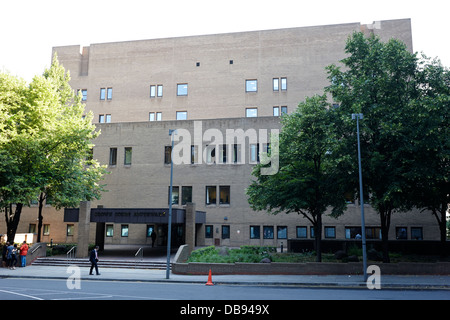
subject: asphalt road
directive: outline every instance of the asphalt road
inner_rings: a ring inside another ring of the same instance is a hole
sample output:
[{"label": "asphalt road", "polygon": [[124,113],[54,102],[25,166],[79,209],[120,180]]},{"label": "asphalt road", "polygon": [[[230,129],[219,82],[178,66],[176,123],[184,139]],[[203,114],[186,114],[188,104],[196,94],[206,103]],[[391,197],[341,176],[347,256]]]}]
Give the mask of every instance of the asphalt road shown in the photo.
[{"label": "asphalt road", "polygon": [[208,286],[199,284],[177,283],[158,283],[114,281],[81,281],[77,283],[51,279],[28,279],[17,278],[13,279],[0,279],[0,301],[7,300],[135,300],[183,300],[188,301],[199,300],[229,301],[250,300],[256,303],[260,301],[287,300],[450,300],[450,291],[440,290],[379,290],[357,289],[339,289],[253,286],[221,285]]}]

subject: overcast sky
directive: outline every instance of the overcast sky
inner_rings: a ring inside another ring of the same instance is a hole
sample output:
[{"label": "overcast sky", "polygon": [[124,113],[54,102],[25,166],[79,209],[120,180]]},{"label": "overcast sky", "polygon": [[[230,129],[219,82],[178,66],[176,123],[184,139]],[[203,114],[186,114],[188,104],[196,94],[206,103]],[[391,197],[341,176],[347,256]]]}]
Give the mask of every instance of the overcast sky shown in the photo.
[{"label": "overcast sky", "polygon": [[445,66],[450,67],[450,42],[448,21],[450,2],[441,0],[418,1],[414,0],[315,0],[311,1],[293,0],[228,0],[224,1],[210,0],[146,0],[129,0],[125,1],[105,0],[28,0],[14,1],[0,0],[0,71],[6,71],[30,81],[34,75],[40,74],[50,65],[52,47],[66,45],[86,45],[98,43],[184,36],[297,27],[359,22],[366,24],[379,20],[411,18],[412,22],[414,51],[422,52],[431,57],[439,57]]}]

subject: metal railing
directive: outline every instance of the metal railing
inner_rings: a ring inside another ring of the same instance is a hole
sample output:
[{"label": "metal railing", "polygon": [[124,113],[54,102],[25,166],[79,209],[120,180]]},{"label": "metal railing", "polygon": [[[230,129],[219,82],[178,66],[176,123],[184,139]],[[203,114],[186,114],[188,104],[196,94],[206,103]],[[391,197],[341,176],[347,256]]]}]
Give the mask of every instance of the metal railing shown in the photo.
[{"label": "metal railing", "polygon": [[75,258],[76,253],[76,249],[77,247],[75,246],[71,248],[66,254],[67,265],[69,265],[69,261]]},{"label": "metal railing", "polygon": [[140,247],[135,254],[135,269],[136,267],[138,262],[142,262],[143,260],[143,249],[144,248]]}]

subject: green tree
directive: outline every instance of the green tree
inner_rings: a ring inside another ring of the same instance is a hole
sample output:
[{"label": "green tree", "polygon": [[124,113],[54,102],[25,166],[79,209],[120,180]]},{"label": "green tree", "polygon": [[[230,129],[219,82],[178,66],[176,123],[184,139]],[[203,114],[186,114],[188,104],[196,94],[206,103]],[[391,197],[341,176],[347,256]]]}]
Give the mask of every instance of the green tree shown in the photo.
[{"label": "green tree", "polygon": [[[59,64],[55,56],[51,67],[41,76],[36,76],[28,86],[8,75],[2,75],[3,85],[0,85],[0,99],[3,111],[10,116],[1,122],[0,155],[3,161],[0,165],[1,178],[0,182],[1,206],[5,212],[8,239],[13,239],[19,222],[22,207],[38,197],[42,202],[46,195],[51,194],[56,207],[73,206],[80,201],[100,197],[100,193],[103,189],[98,183],[106,169],[90,158],[92,140],[100,133],[95,131],[95,126],[91,123],[92,115],[83,117],[84,109],[80,97],[75,95],[69,84],[70,77]],[[42,211],[39,210],[39,225],[42,226]],[[13,203],[16,207],[13,213]]]},{"label": "green tree", "polygon": [[273,175],[262,175],[261,170],[265,165],[256,165],[252,173],[257,178],[250,185],[246,191],[251,208],[256,211],[267,210],[269,214],[290,213],[296,213],[301,215],[313,224],[315,235],[315,247],[317,255],[317,261],[321,261],[322,216],[331,207],[330,216],[337,217],[342,214],[347,206],[344,196],[346,185],[341,172],[345,167],[346,157],[339,158],[335,152],[339,143],[335,133],[333,124],[334,110],[328,107],[326,95],[307,98],[305,102],[300,103],[296,112],[282,117],[282,127],[279,137],[279,172]]},{"label": "green tree", "polygon": [[[440,129],[435,127],[441,114],[426,124],[422,122],[428,111],[436,107],[436,99],[426,92],[425,78],[429,78],[419,67],[419,60],[416,55],[408,51],[404,43],[394,39],[384,43],[376,36],[365,37],[363,33],[356,33],[348,39],[345,52],[350,55],[341,61],[345,69],[332,65],[327,68],[331,85],[326,89],[340,105],[338,109],[341,116],[339,126],[343,144],[350,154],[355,154],[356,150],[355,124],[342,119],[348,119],[352,113],[363,113],[365,118],[361,122],[361,145],[363,178],[365,190],[374,209],[379,213],[383,248],[383,261],[389,263],[388,246],[388,235],[392,213],[407,211],[418,205],[412,194],[417,188],[417,183],[423,180],[426,174],[419,169],[425,162],[411,166],[420,157],[436,157],[428,152],[424,143],[416,140],[425,132],[419,133],[427,127],[426,132],[433,132],[433,138]],[[441,139],[449,139],[445,135]],[[353,163],[356,169],[356,159]],[[436,122],[428,127],[432,121]],[[431,179],[425,179],[430,183]]]}]

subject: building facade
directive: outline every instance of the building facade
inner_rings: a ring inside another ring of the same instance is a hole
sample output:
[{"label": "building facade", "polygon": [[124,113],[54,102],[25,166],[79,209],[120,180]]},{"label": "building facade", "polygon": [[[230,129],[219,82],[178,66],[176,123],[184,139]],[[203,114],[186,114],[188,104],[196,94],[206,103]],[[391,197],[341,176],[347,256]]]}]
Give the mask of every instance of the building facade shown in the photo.
[{"label": "building facade", "polygon": [[[270,215],[264,212],[255,212],[249,207],[245,192],[252,178],[251,172],[262,159],[259,153],[271,147],[270,136],[280,130],[280,115],[294,111],[305,97],[323,93],[323,89],[328,83],[325,67],[344,59],[346,39],[354,32],[376,33],[383,40],[398,38],[412,51],[411,21],[407,20],[377,21],[369,26],[360,23],[149,40],[96,44],[85,47],[76,46],[54,47],[60,62],[71,73],[71,87],[81,93],[87,112],[92,112],[101,135],[94,141],[93,155],[111,172],[105,178],[106,190],[101,199],[90,204],[93,209],[89,236],[92,241],[114,244],[151,244],[153,230],[157,234],[156,245],[164,245],[167,240],[167,210],[170,200],[178,217],[172,228],[174,244],[185,243],[186,204],[194,203],[196,212],[195,245],[281,245],[291,238],[308,239],[314,237],[311,224],[305,219],[295,214]],[[415,212],[393,215],[390,230],[390,239],[439,239],[438,228],[433,216]],[[79,236],[77,220],[47,205],[44,214],[44,241],[76,242]],[[331,239],[353,238],[361,231],[360,210],[356,202],[351,202],[345,215],[338,219],[323,217],[324,237]],[[379,216],[367,205],[366,222],[368,238],[380,238]],[[26,208],[18,232],[34,232],[38,208]],[[169,200],[170,161],[174,154],[173,193]],[[169,130],[177,130],[172,151]]]}]

